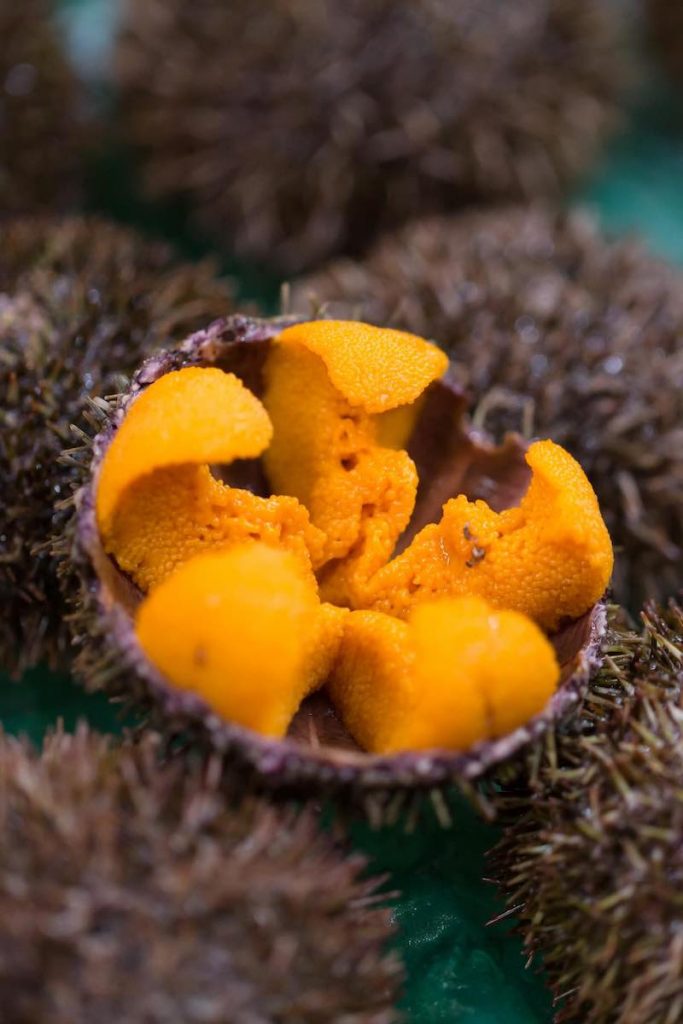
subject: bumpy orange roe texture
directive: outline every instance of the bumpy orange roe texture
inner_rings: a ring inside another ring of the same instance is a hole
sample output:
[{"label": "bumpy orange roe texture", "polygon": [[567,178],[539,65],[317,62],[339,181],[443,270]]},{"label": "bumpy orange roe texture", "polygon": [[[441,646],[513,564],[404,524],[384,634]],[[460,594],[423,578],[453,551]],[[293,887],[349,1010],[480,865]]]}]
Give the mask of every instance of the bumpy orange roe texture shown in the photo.
[{"label": "bumpy orange roe texture", "polygon": [[106,534],[121,498],[130,485],[145,474],[157,469],[189,463],[228,463],[238,458],[255,458],[262,454],[272,438],[272,425],[261,404],[234,375],[212,367],[188,367],[162,376],[142,392],[129,409],[106,454],[98,483],[97,512],[100,529]]},{"label": "bumpy orange roe texture", "polygon": [[302,699],[325,680],[337,651],[346,612],[320,603],[314,584],[291,553],[256,544],[196,556],[167,578],[140,604],[135,628],[139,643],[150,660],[174,686],[200,696],[214,712],[228,720],[271,737],[283,737]]},{"label": "bumpy orange roe texture", "polygon": [[264,404],[274,425],[273,441],[263,457],[273,492],[294,495],[309,509],[312,523],[328,537],[322,563],[329,563],[319,576],[324,597],[338,603],[354,603],[356,577],[362,578],[386,563],[414,508],[417,480],[416,468],[406,452],[394,449],[408,434],[414,413],[412,409],[429,383],[446,371],[447,357],[433,345],[412,335],[353,322],[317,321],[286,329],[276,340],[267,362]]},{"label": "bumpy orange roe texture", "polygon": [[364,606],[404,618],[416,604],[441,596],[476,595],[486,599],[496,607],[514,609],[532,618],[547,631],[554,631],[564,618],[579,618],[604,594],[613,568],[612,545],[592,488],[579,464],[562,448],[548,440],[532,444],[526,457],[532,472],[531,484],[519,507],[495,514],[484,501],[470,502],[462,495],[446,503],[440,523],[424,527],[407,550],[375,574],[364,591]]},{"label": "bumpy orange roe texture", "polygon": [[380,612],[351,612],[345,621],[343,641],[328,689],[350,732],[362,748],[377,754],[426,749],[465,750],[477,742],[505,735],[543,709],[558,684],[559,668],[552,646],[537,626],[524,616],[512,611],[496,611],[479,597],[445,599],[416,606],[406,623]]},{"label": "bumpy orange roe texture", "polygon": [[213,476],[208,464],[258,456],[269,441],[273,429],[262,405],[235,376],[214,368],[189,368],[169,373],[151,385],[130,408],[105,457],[97,492],[97,512],[104,549],[114,555],[120,567],[145,591],[152,589],[184,562],[203,551],[226,548],[238,543],[259,540],[294,551],[306,567],[321,550],[325,537],[311,525],[306,509],[292,497],[263,499],[241,489],[229,487]]},{"label": "bumpy orange roe texture", "polygon": [[276,340],[278,344],[299,345],[316,355],[323,361],[333,386],[349,404],[363,409],[370,414],[386,412],[414,402],[432,381],[442,376],[448,367],[448,357],[441,349],[420,337],[406,332],[375,326],[358,321],[318,320],[295,325],[282,331]]}]

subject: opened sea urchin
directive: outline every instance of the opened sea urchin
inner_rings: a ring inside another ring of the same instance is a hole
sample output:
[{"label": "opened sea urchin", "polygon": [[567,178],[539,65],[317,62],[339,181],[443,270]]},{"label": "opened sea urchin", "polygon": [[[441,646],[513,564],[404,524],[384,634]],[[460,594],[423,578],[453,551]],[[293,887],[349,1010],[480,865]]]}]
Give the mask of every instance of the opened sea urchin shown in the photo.
[{"label": "opened sea urchin", "polygon": [[83,728],[74,735],[55,734],[47,739],[40,757],[16,740],[0,736],[0,997],[4,1024],[225,1024],[232,1022],[388,1024],[397,1018],[392,1008],[400,975],[399,963],[383,949],[392,932],[388,910],[380,908],[374,880],[361,879],[362,858],[345,858],[305,815],[297,819],[256,801],[231,808],[218,791],[216,765],[159,764],[154,739],[118,747]]},{"label": "opened sea urchin", "polygon": [[380,243],[362,264],[341,261],[299,283],[293,295],[293,309],[310,312],[311,300],[328,305],[331,314],[356,315],[439,339],[451,355],[459,382],[479,398],[475,421],[494,431],[528,422],[529,433],[550,435],[580,461],[596,490],[616,549],[615,591],[620,600],[636,608],[646,596],[672,594],[679,585],[683,543],[683,293],[681,273],[649,255],[635,242],[607,242],[583,214],[552,214],[537,206],[419,221]]},{"label": "opened sea urchin", "polygon": [[605,0],[346,0],[266,0],[256,6],[246,0],[201,0],[191,6],[179,0],[128,0],[118,54],[124,132],[140,152],[148,189],[154,196],[184,196],[199,222],[235,243],[241,252],[293,272],[339,252],[359,251],[377,232],[419,214],[450,208],[478,198],[556,195],[591,164],[615,122],[623,68],[616,18]]},{"label": "opened sea urchin", "polygon": [[588,1024],[670,1024],[681,1019],[683,984],[681,952],[683,861],[683,742],[680,700],[683,681],[683,613],[674,606],[662,614],[648,607],[641,637],[617,627],[609,633],[604,666],[593,681],[583,710],[572,726],[553,734],[532,758],[528,789],[498,800],[508,830],[494,854],[493,873],[519,917],[528,953],[541,955],[558,1004],[555,1021]]},{"label": "opened sea urchin", "polygon": [[73,200],[79,186],[79,150],[83,147],[82,98],[76,78],[69,65],[55,26],[53,6],[48,0],[0,0],[0,217],[50,208],[63,208]]},{"label": "opened sea urchin", "polygon": [[58,462],[62,450],[79,443],[70,426],[91,430],[84,416],[94,399],[120,391],[129,375],[146,354],[230,309],[232,301],[227,287],[213,277],[210,266],[175,266],[167,247],[145,242],[129,231],[97,220],[37,220],[11,220],[0,227],[0,374],[4,386],[0,408],[0,486],[4,512],[0,537],[0,666],[16,674],[43,658],[56,665],[62,659],[66,638],[51,541],[60,536],[65,516],[58,507],[69,495],[76,470]]},{"label": "opened sea urchin", "polygon": [[417,336],[356,322],[256,320],[234,315],[145,362],[94,443],[90,472],[77,496],[72,565],[82,578],[73,624],[81,651],[76,668],[89,686],[153,704],[166,731],[198,734],[273,785],[305,784],[383,792],[473,779],[528,741],[574,705],[595,657],[603,620],[599,602],[611,577],[612,547],[594,494],[580,466],[550,439],[528,446],[510,434],[498,448],[468,425],[462,395],[445,374],[449,362],[441,349]]}]

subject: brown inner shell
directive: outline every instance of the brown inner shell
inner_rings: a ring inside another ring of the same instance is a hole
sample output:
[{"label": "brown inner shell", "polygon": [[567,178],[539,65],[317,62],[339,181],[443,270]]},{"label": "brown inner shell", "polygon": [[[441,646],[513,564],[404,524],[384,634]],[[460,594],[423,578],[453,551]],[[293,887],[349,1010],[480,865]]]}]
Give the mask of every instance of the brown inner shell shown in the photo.
[{"label": "brown inner shell", "polygon": [[[526,445],[518,435],[508,435],[498,447],[466,425],[466,397],[447,377],[431,385],[407,448],[418,469],[420,483],[413,519],[397,545],[400,551],[426,523],[438,521],[443,503],[461,493],[471,500],[484,499],[496,512],[519,504],[530,482],[530,471],[524,459]],[[287,738],[296,748],[339,765],[358,767],[378,759],[362,751],[347,731],[322,690],[305,700],[290,727]],[[262,368],[269,345],[268,338],[258,337],[218,344],[205,344],[192,350],[187,362],[196,365],[212,365],[237,374],[256,395],[262,394]],[[581,656],[595,640],[599,616],[594,608],[579,619],[564,626],[551,639],[561,667],[561,687],[580,669],[586,671]],[[122,607],[132,619],[142,596],[137,589],[119,570],[98,544],[89,552],[102,587],[102,598],[105,608]],[[264,495],[269,493],[259,460],[213,468],[226,482]],[[175,366],[159,364],[158,370],[138,377],[144,385]]]}]

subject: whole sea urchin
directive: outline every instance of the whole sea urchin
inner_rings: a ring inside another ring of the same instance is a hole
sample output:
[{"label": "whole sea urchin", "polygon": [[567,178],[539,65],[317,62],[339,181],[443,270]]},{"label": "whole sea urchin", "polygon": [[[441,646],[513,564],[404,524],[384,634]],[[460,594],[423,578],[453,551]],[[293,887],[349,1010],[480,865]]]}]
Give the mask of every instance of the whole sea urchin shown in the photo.
[{"label": "whole sea urchin", "polygon": [[379,231],[418,214],[458,206],[474,198],[554,195],[591,164],[615,121],[624,68],[615,18],[605,0],[365,0],[268,0],[257,7],[245,0],[203,0],[190,6],[180,0],[128,0],[118,52],[118,75],[122,92],[122,123],[127,138],[141,151],[148,190],[155,196],[184,195],[202,224],[229,237],[242,252],[294,272],[340,251],[358,251]]},{"label": "whole sea urchin", "polygon": [[532,756],[528,789],[498,799],[508,829],[493,855],[492,872],[521,921],[528,953],[541,955],[558,1004],[555,1021],[588,1024],[670,1024],[681,1019],[683,983],[681,949],[683,862],[683,803],[680,780],[683,769],[683,720],[680,703],[683,680],[683,613],[675,606],[663,613],[647,609],[642,637],[616,626],[610,634],[604,666],[591,685],[583,712],[570,729],[560,730]]},{"label": "whole sea urchin", "polygon": [[78,162],[79,150],[83,146],[82,99],[76,78],[69,66],[54,24],[52,4],[46,0],[27,0],[19,4],[11,0],[0,0],[0,217],[47,208],[63,207],[72,201],[79,186]]},{"label": "whole sea urchin", "polygon": [[154,738],[118,747],[82,727],[75,735],[55,734],[47,739],[41,757],[16,740],[0,736],[0,997],[4,1024],[120,1024],[222,1024],[240,1022],[388,1024],[398,1018],[392,1007],[400,977],[399,963],[383,949],[392,932],[389,910],[380,907],[375,880],[361,880],[362,858],[344,858],[329,839],[319,835],[309,816],[294,817],[252,800],[232,809],[218,791],[216,765],[159,764]]},{"label": "whole sea urchin", "polygon": [[54,507],[69,496],[74,470],[57,462],[62,450],[74,444],[71,423],[87,428],[84,416],[93,399],[119,391],[142,358],[159,346],[228,311],[232,303],[228,287],[215,279],[209,266],[175,266],[166,246],[146,243],[130,231],[96,220],[9,220],[0,229],[0,361],[4,391],[0,403],[0,487],[4,510],[0,541],[0,666],[16,674],[43,658],[56,665],[62,657],[66,640],[54,558],[49,549],[51,539],[60,534],[65,515]]},{"label": "whole sea urchin", "polygon": [[343,260],[298,283],[293,292],[293,309],[310,312],[311,300],[327,305],[331,314],[356,315],[439,339],[450,353],[459,381],[478,396],[480,405],[474,420],[493,429],[521,425],[530,412],[530,429],[562,444],[581,462],[596,490],[617,552],[614,586],[618,599],[636,608],[647,595],[671,595],[679,584],[683,537],[683,301],[680,273],[654,258],[632,242],[606,242],[587,218],[579,214],[553,214],[540,207],[520,207],[417,222],[379,243],[362,264]]}]

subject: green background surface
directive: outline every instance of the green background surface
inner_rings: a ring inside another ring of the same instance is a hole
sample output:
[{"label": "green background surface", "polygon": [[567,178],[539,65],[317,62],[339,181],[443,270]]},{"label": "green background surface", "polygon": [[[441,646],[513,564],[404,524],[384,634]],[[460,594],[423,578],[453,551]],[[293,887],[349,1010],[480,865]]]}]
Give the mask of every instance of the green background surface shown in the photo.
[{"label": "green background surface", "polygon": [[[525,970],[520,941],[511,933],[514,922],[486,925],[503,909],[492,887],[481,880],[486,873],[485,852],[495,841],[496,831],[462,805],[453,830],[445,833],[436,822],[425,821],[415,833],[406,836],[402,825],[373,832],[362,825],[353,829],[353,842],[370,856],[372,869],[390,873],[389,887],[401,892],[394,908],[400,930],[397,947],[405,962],[408,978],[403,1004],[408,1022],[425,1024],[544,1024],[552,1019],[551,1001],[537,967]],[[607,227],[616,232],[637,231],[668,258],[683,263],[683,112],[654,76],[643,86],[623,135],[615,141],[603,165],[574,199],[595,209]],[[116,711],[102,698],[85,696],[68,678],[35,669],[17,686],[0,675],[0,718],[8,732],[25,732],[38,743],[46,728],[62,717],[70,728],[82,716],[102,730],[118,730]],[[148,206],[139,197],[130,160],[125,153],[110,150],[93,165],[89,187],[88,208],[173,240],[185,255],[198,256],[211,251],[204,242],[184,229],[181,210]],[[60,5],[74,59],[91,81],[93,102],[106,111],[113,98],[102,74],[116,18],[116,0],[67,0]],[[253,268],[239,265],[223,252],[220,266],[236,277],[243,299],[255,299],[272,310],[277,302],[279,282]]]}]

